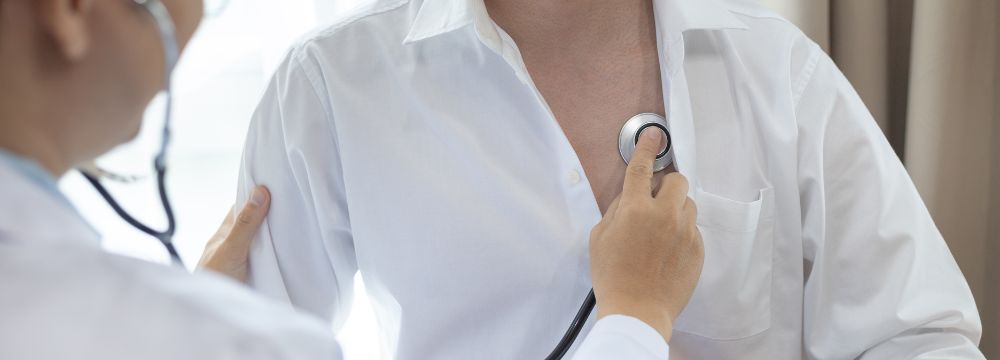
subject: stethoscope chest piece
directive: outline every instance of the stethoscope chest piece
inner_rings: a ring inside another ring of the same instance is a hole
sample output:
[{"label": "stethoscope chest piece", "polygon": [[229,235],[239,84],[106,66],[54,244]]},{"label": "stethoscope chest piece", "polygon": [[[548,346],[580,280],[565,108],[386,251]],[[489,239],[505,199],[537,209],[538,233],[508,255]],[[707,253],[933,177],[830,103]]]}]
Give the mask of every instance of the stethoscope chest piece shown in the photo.
[{"label": "stethoscope chest piece", "polygon": [[666,144],[662,151],[658,154],[654,163],[654,172],[660,171],[668,167],[672,162],[673,157],[671,136],[667,127],[667,123],[665,118],[659,115],[651,113],[644,113],[633,116],[623,126],[619,135],[619,149],[622,157],[626,164],[630,161],[641,132],[650,127],[657,127],[665,134]]}]

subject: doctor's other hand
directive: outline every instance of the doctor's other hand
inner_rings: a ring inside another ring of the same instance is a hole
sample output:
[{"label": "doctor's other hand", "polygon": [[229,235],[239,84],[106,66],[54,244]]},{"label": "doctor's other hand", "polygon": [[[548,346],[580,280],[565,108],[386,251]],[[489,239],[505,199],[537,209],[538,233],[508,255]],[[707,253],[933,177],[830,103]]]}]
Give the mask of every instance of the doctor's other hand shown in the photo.
[{"label": "doctor's other hand", "polygon": [[666,341],[670,340],[673,323],[688,302],[700,277],[704,259],[704,250],[701,236],[696,224],[696,206],[687,196],[688,182],[682,174],[674,173],[664,176],[657,189],[653,189],[653,165],[663,137],[662,131],[643,131],[626,171],[622,194],[609,206],[602,221],[593,228],[590,239],[591,270],[599,317],[617,314],[638,318],[659,331]]},{"label": "doctor's other hand", "polygon": [[266,217],[270,203],[270,194],[264,186],[258,186],[253,193],[238,215],[234,213],[234,209],[230,211],[223,223],[212,238],[208,241],[198,266],[199,270],[211,270],[222,274],[241,282],[245,282],[247,277],[249,251],[251,243],[255,237],[258,230]]}]

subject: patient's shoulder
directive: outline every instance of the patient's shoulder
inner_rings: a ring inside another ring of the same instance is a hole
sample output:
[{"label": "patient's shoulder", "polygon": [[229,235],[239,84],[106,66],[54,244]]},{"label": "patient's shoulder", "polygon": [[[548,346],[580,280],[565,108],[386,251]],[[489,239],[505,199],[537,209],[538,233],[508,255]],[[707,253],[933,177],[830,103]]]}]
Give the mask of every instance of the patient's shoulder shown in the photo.
[{"label": "patient's shoulder", "polygon": [[748,25],[751,32],[763,32],[778,33],[793,36],[801,36],[802,33],[799,28],[786,18],[769,8],[761,4],[756,0],[715,0],[730,12]]},{"label": "patient's shoulder", "polygon": [[292,47],[291,56],[300,58],[313,57],[322,58],[326,61],[348,61],[369,59],[379,51],[385,52],[401,46],[419,9],[421,1],[401,0],[367,0],[351,8],[341,12],[330,21],[305,35]]},{"label": "patient's shoulder", "polygon": [[822,50],[815,41],[789,20],[772,10],[762,5],[756,0],[715,0],[730,12],[741,22],[746,25],[744,29],[727,30],[721,36],[726,36],[726,44],[732,46],[733,53],[738,55],[743,63],[753,70],[755,66],[765,67],[771,71],[776,66],[782,66],[792,74],[800,73],[810,58],[815,58]]}]

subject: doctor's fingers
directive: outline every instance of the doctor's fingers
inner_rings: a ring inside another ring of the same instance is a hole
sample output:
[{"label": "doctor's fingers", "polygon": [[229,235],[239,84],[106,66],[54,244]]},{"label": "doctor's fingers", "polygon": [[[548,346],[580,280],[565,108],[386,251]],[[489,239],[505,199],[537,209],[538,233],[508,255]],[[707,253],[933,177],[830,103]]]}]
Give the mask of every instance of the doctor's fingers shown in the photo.
[{"label": "doctor's fingers", "polygon": [[685,221],[697,232],[697,215],[698,211],[695,202],[689,197],[685,197],[685,199],[682,210]]},{"label": "doctor's fingers", "polygon": [[212,270],[223,274],[240,281],[244,281],[246,277],[248,257],[250,245],[266,216],[270,202],[270,196],[265,187],[258,187],[238,214],[234,216],[234,211],[232,210],[211,240],[207,244],[199,262],[199,268]]},{"label": "doctor's fingers", "polygon": [[235,246],[249,246],[249,244],[256,235],[259,228],[266,217],[270,203],[270,195],[267,189],[262,186],[258,186],[254,191],[250,198],[233,222],[231,230],[225,241],[227,244]]},{"label": "doctor's fingers", "polygon": [[613,221],[620,206],[621,199],[623,194],[618,194],[613,200],[605,211],[604,215],[600,223],[609,223]]},{"label": "doctor's fingers", "polygon": [[683,175],[677,172],[673,172],[666,175],[661,179],[659,189],[655,196],[658,203],[666,205],[678,211],[686,206],[686,200],[690,200],[687,196],[689,189],[689,184],[687,178]]},{"label": "doctor's fingers", "polygon": [[626,174],[623,186],[622,196],[626,202],[639,199],[647,199],[652,197],[652,188],[653,168],[656,156],[663,140],[663,133],[655,128],[651,127],[643,131],[627,166],[626,170]]}]

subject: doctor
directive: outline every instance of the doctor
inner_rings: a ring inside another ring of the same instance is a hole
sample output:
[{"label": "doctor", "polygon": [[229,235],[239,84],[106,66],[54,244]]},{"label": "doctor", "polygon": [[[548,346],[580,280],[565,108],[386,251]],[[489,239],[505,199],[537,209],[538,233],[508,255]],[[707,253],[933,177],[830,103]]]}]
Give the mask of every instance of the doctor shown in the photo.
[{"label": "doctor", "polygon": [[[194,276],[183,270],[107,254],[100,249],[99,237],[56,188],[56,180],[76,165],[87,162],[136,135],[145,106],[163,85],[163,73],[168,64],[148,8],[132,0],[0,0],[0,149],[0,316],[0,359],[334,359],[340,354],[329,328],[313,318],[255,296],[238,284],[210,275]],[[623,194],[592,235],[594,281],[601,307],[601,319],[582,345],[578,358],[665,358],[673,320],[687,302],[701,270],[701,241],[684,177],[670,176],[654,187],[650,167],[662,136],[651,132],[641,140]],[[181,48],[198,26],[202,4],[196,0],[165,1]],[[266,192],[259,188],[226,243],[249,240],[270,200]],[[226,260],[210,253],[208,259]],[[446,336],[441,342],[460,341]]]}]

